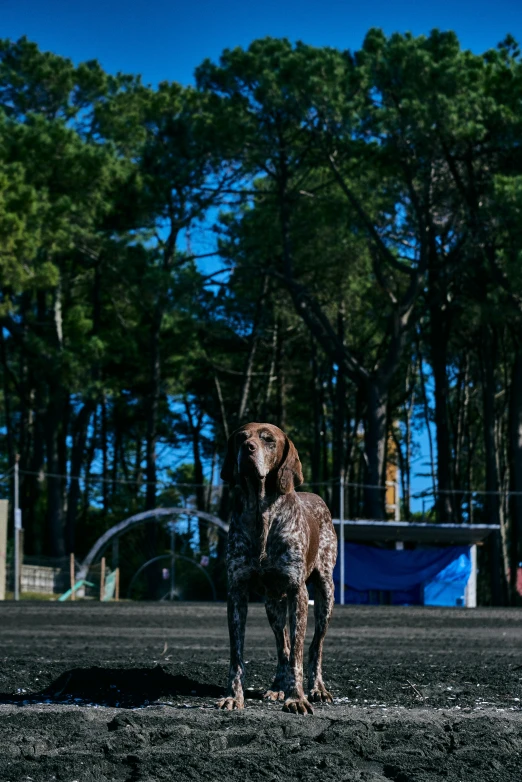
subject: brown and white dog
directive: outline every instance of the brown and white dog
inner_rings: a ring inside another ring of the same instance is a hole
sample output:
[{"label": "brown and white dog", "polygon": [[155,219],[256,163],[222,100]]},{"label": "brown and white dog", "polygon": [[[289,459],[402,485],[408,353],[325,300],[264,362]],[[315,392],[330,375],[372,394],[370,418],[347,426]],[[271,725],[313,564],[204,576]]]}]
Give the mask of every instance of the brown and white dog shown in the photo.
[{"label": "brown and white dog", "polygon": [[[234,504],[229,531],[227,553],[228,591],[228,616],[231,656],[227,696],[216,705],[225,710],[244,709],[244,667],[243,652],[249,588],[266,595],[266,612],[276,639],[278,663],[272,687],[263,695],[268,699],[284,701],[283,711],[299,714],[314,713],[310,702],[331,702],[332,698],[324,684],[322,676],[322,649],[334,602],[333,570],[337,552],[337,539],[328,508],[319,496],[309,493],[297,493],[293,490],[303,482],[302,468],[296,448],[286,435],[276,426],[264,423],[248,423],[231,435],[221,477],[234,491]],[[308,682],[308,700],[303,690],[303,650],[307,623],[308,603],[307,582],[314,585],[315,632],[309,651]]]}]

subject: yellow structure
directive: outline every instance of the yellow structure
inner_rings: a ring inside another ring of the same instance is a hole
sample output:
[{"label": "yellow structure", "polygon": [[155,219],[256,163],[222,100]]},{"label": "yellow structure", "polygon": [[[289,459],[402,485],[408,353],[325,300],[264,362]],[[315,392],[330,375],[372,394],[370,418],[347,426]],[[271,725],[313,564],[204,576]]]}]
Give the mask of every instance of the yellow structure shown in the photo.
[{"label": "yellow structure", "polygon": [[394,516],[397,521],[400,516],[399,509],[398,470],[397,447],[395,441],[390,438],[388,444],[386,470],[386,483],[385,500],[386,512]]}]

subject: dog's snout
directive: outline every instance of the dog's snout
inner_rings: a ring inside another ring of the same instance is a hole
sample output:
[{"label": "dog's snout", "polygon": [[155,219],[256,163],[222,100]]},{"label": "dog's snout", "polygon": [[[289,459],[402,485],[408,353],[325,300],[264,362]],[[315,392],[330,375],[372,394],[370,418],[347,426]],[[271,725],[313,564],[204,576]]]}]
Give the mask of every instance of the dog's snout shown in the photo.
[{"label": "dog's snout", "polygon": [[252,453],[257,449],[257,444],[252,440],[248,440],[245,444],[247,449]]}]

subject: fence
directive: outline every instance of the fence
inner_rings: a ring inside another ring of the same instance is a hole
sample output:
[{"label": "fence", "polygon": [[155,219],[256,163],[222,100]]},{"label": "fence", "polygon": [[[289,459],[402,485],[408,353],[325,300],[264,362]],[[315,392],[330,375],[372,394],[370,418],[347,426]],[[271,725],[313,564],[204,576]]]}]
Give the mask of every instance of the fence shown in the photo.
[{"label": "fence", "polygon": [[[20,595],[42,596],[51,599],[60,597],[69,600],[80,598],[106,600],[119,599],[119,567],[112,570],[106,566],[105,558],[91,568],[89,572],[89,581],[78,585],[76,575],[80,568],[80,563],[72,556],[59,558],[31,556],[24,556],[20,568],[20,576],[19,591]],[[14,594],[15,569],[12,563],[8,563],[6,574],[7,589]]]},{"label": "fence", "polygon": [[[21,560],[19,568],[19,592],[50,597],[60,595],[70,587],[71,579],[71,557],[66,557],[59,558],[21,555]],[[16,569],[12,560],[7,565],[6,581],[7,589],[14,594],[15,590],[15,577]],[[73,573],[76,566],[73,560]]]},{"label": "fence", "polygon": [[[379,486],[356,483],[339,478],[321,482],[306,482],[300,489],[319,493],[327,503],[336,519],[364,519],[365,495],[369,489],[382,492],[382,506],[388,519],[400,520],[411,500],[422,500],[422,516],[424,520],[470,524],[478,520],[486,513],[488,495],[493,494],[501,496],[505,505],[513,492],[504,491],[490,492],[479,490],[453,490],[441,493],[437,488],[401,497],[399,489],[399,474],[395,472],[392,479]],[[14,552],[8,555],[7,584],[17,600],[20,592],[53,596],[62,594],[73,587],[78,567],[68,558],[53,560],[41,557],[33,558],[23,555],[24,544],[21,512],[19,506],[19,478],[30,473],[19,468],[18,461],[0,480],[3,491],[13,481],[14,511],[12,524],[14,528]],[[85,585],[77,594],[73,588],[69,599],[75,599],[75,595],[101,599],[116,592],[115,577],[107,568],[106,573],[93,574],[93,586]],[[194,503],[197,486],[193,484],[172,484],[157,480],[157,489],[170,487],[181,492],[188,507]],[[207,505],[217,513],[223,497],[224,485],[205,484],[205,494]],[[446,494],[451,495],[452,518],[441,518],[441,510],[444,506],[440,499]],[[190,508],[187,507],[187,535],[191,530]],[[341,543],[344,536],[344,526],[341,522],[339,529]],[[98,476],[91,476],[93,480],[102,479]]]}]

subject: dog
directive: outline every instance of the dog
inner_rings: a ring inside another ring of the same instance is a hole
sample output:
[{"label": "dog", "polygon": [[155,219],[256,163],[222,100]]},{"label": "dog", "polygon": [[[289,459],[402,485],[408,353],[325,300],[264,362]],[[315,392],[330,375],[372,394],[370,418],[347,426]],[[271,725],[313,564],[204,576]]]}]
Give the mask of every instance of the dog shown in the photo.
[{"label": "dog", "polygon": [[[312,702],[332,702],[332,697],[325,687],[322,676],[322,649],[334,602],[333,569],[337,554],[337,538],[328,508],[320,497],[312,493],[294,492],[303,482],[302,466],[296,448],[280,428],[266,423],[249,423],[239,428],[230,437],[220,478],[233,489],[234,498],[227,545],[228,600],[227,607],[231,651],[227,695],[216,705],[224,710],[243,709],[245,668],[243,653],[249,589],[265,595],[266,613],[276,639],[278,663],[274,681],[263,697],[272,701],[283,701],[283,711],[298,714],[313,714]],[[308,582],[314,585],[315,632],[309,650],[308,681],[308,699],[303,688],[303,654],[308,612]]]}]

